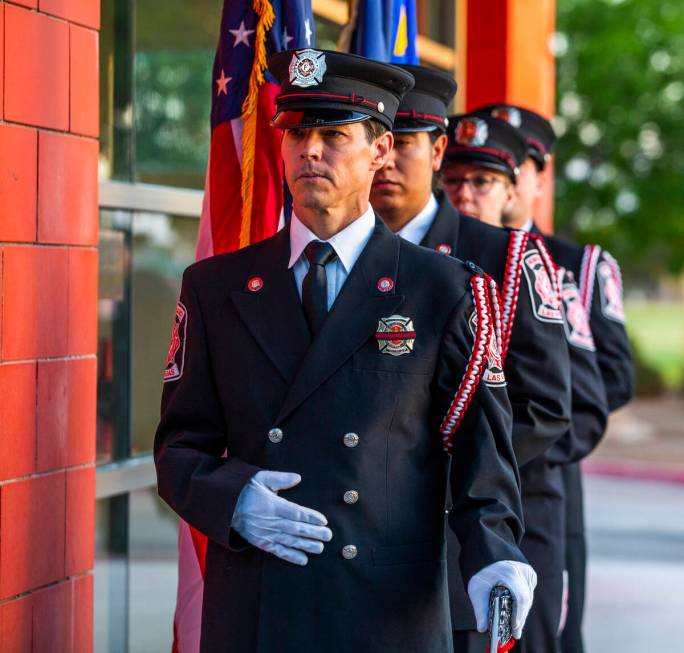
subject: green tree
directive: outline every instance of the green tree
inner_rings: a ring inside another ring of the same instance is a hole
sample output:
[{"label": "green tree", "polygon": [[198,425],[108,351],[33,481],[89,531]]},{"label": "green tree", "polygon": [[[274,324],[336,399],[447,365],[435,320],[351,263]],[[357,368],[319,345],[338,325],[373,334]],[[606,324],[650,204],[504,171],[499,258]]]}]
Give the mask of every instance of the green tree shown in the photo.
[{"label": "green tree", "polygon": [[612,251],[620,260],[626,276],[657,278],[664,273],[681,274],[684,264],[684,3],[680,0],[558,0],[557,32],[552,44],[558,58],[558,99],[556,127],[560,137],[557,150],[555,218],[559,231],[582,242],[597,242]]}]

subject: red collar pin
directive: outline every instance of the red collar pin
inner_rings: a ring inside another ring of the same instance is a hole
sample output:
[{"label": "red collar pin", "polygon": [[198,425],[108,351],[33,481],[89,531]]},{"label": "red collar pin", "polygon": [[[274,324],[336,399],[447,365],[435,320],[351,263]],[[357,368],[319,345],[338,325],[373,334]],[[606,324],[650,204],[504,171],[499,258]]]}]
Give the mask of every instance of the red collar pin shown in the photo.
[{"label": "red collar pin", "polygon": [[445,243],[443,243],[436,246],[435,250],[441,254],[450,255],[453,251],[451,246]]},{"label": "red collar pin", "polygon": [[394,285],[393,279],[386,277],[381,277],[377,283],[377,287],[379,291],[385,293],[389,292],[393,289]]},{"label": "red collar pin", "polygon": [[247,284],[247,289],[252,292],[259,292],[263,288],[264,284],[262,277],[252,277]]}]

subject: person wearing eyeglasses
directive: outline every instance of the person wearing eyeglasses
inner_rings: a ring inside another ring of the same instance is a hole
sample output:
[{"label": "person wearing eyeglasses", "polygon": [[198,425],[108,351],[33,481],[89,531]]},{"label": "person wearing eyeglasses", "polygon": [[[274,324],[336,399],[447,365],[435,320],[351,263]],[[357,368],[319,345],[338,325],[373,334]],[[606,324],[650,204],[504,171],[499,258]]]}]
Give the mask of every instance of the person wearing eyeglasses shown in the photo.
[{"label": "person wearing eyeglasses", "polygon": [[[579,459],[588,455],[597,445],[605,430],[607,414],[626,404],[633,395],[633,362],[624,322],[621,275],[618,263],[610,254],[597,245],[581,245],[554,235],[544,234],[545,241],[556,262],[564,268],[563,294],[568,318],[567,332],[573,366],[573,407],[572,424],[577,444],[562,466],[566,500],[566,526],[565,557],[568,577],[567,615],[562,629],[560,650],[564,653],[583,653],[582,624],[585,591],[586,557],[582,477]],[[504,223],[512,227],[524,229],[532,234],[542,234],[534,221],[534,205],[547,183],[546,170],[556,143],[556,137],[551,123],[535,111],[511,104],[493,104],[479,110],[504,120],[517,129],[527,143],[528,157],[524,162],[516,185],[517,199],[503,217]]]},{"label": "person wearing eyeglasses", "polygon": [[[499,359],[500,370],[488,369],[483,378],[487,384],[501,385],[505,374],[506,390],[513,408],[512,442],[519,466],[538,459],[567,431],[569,420],[570,390],[567,348],[560,320],[537,320],[536,291],[522,268],[524,256],[539,258],[537,249],[524,232],[501,230],[457,211],[444,193],[435,187],[435,176],[450,145],[452,128],[447,119],[447,106],[456,91],[456,84],[448,74],[417,66],[402,66],[415,77],[415,87],[403,97],[393,126],[394,146],[385,164],[375,175],[371,191],[371,203],[390,229],[406,240],[454,257],[473,262],[493,278],[501,288],[505,348]],[[476,617],[470,604],[477,587],[460,576],[459,561],[462,543],[455,537],[448,537],[447,553],[452,627],[454,631],[454,650],[459,653],[485,650],[487,621]],[[489,213],[495,215],[497,198],[492,193],[509,193],[512,183],[503,162],[495,169],[473,167],[459,183],[474,186],[484,200],[490,204]],[[523,156],[525,147],[514,134],[518,148],[514,156]],[[547,268],[536,270],[541,283]]]}]

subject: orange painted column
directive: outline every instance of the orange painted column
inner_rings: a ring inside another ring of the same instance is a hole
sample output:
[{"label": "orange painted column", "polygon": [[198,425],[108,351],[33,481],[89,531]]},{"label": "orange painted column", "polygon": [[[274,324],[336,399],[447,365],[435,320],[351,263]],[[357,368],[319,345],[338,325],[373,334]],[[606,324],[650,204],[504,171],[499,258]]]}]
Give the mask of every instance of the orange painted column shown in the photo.
[{"label": "orange painted column", "polygon": [[98,38],[100,1],[20,0],[0,3],[0,651],[92,651],[95,506],[95,474],[98,196]]},{"label": "orange painted column", "polygon": [[[458,14],[466,20],[465,41],[459,47],[459,53],[465,64],[459,92],[463,94],[466,110],[472,110],[485,104],[496,102],[509,102],[532,109],[550,119],[555,113],[555,61],[550,46],[550,40],[555,30],[555,0],[457,0],[462,5]],[[550,231],[552,224],[553,191],[552,186],[552,166],[547,166],[547,194],[539,203],[535,216],[542,228]]]}]

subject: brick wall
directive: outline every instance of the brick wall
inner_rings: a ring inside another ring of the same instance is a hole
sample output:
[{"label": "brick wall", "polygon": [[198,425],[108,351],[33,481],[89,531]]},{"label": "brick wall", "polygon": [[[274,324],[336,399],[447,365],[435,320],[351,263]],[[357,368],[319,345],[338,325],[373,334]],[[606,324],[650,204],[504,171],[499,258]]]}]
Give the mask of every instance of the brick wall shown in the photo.
[{"label": "brick wall", "polygon": [[97,299],[98,34],[100,2],[96,0],[0,0],[0,649],[3,653],[92,651],[94,531]]}]

